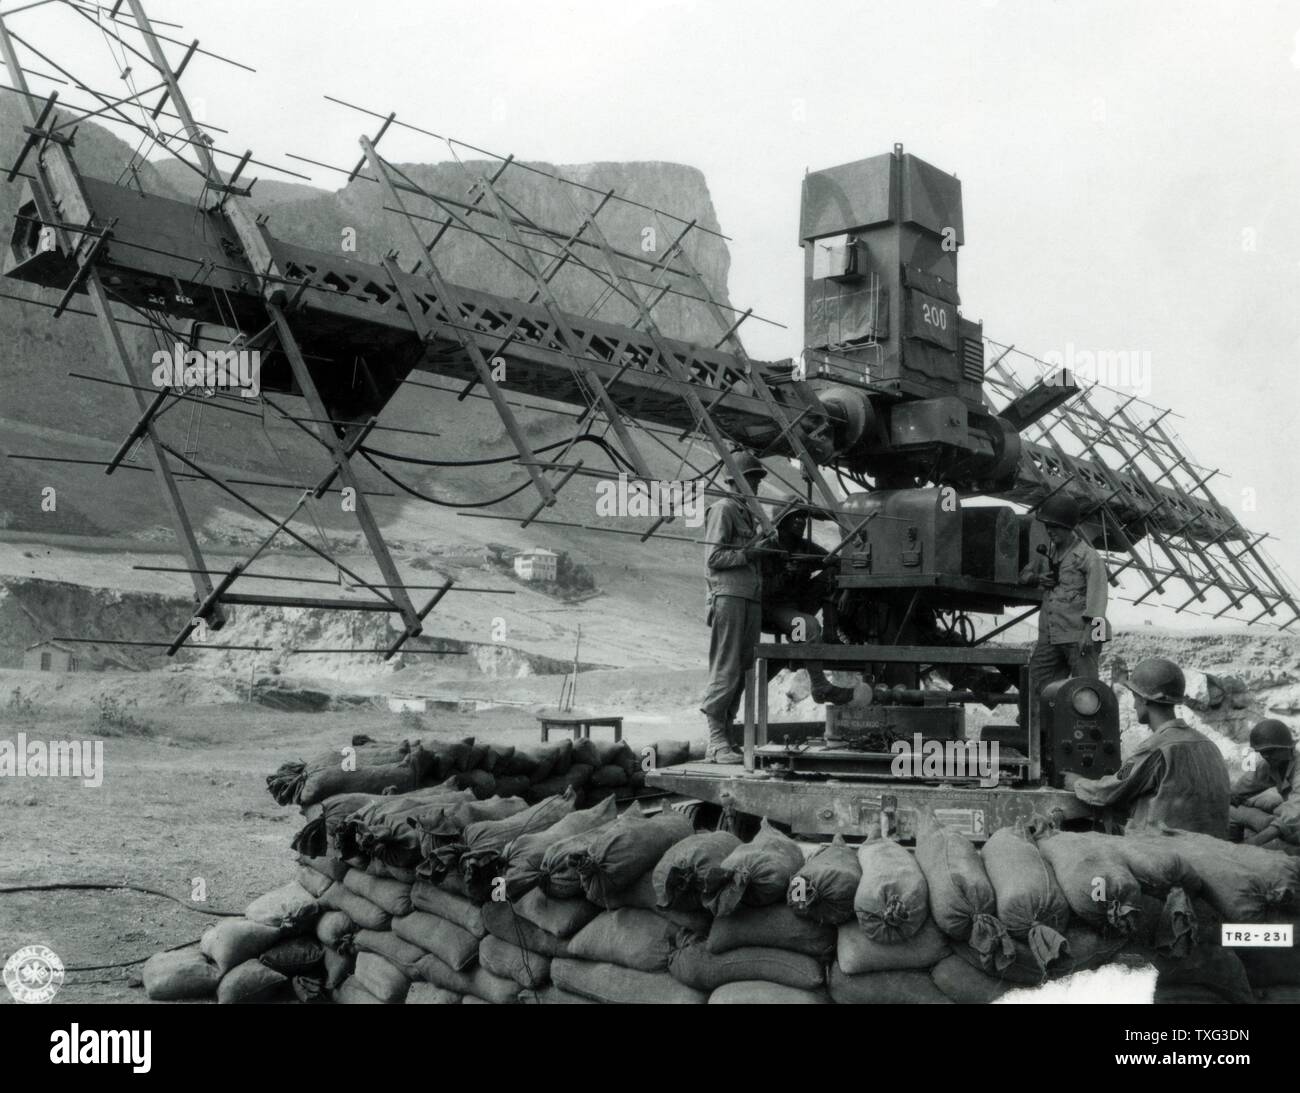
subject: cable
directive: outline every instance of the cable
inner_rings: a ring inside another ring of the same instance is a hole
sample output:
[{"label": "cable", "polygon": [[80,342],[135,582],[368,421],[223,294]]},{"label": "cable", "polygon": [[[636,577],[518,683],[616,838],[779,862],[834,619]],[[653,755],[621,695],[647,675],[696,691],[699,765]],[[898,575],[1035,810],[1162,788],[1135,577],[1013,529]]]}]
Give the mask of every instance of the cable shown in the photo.
[{"label": "cable", "polygon": [[[131,883],[54,882],[50,883],[0,887],[0,894],[15,894],[27,892],[73,890],[92,891],[132,891],[168,899],[188,910],[198,913],[216,917],[243,917],[241,912],[219,910],[195,906],[167,892]],[[154,954],[136,959],[99,965],[75,966],[65,966],[65,972],[87,972],[131,967],[146,962]],[[191,939],[160,951],[170,952],[195,944],[199,939]],[[101,980],[96,982],[108,982],[117,980]]]},{"label": "cable", "polygon": [[529,479],[516,488],[497,498],[475,502],[453,502],[441,500],[417,490],[402,481],[379,465],[365,449],[360,449],[360,455],[381,475],[404,492],[427,503],[446,508],[484,508],[494,506],[512,498],[531,486],[533,482]]},{"label": "cable", "polygon": [[[493,465],[509,463],[519,459],[518,453],[512,453],[501,456],[467,460],[436,460],[398,454],[366,445],[358,449],[364,453],[399,462],[425,466],[442,467],[464,467]],[[605,439],[592,433],[582,433],[573,438],[574,441],[585,441],[597,444],[614,460],[632,469],[631,464]],[[533,449],[535,453],[541,454],[562,447],[571,441],[564,440]]]}]

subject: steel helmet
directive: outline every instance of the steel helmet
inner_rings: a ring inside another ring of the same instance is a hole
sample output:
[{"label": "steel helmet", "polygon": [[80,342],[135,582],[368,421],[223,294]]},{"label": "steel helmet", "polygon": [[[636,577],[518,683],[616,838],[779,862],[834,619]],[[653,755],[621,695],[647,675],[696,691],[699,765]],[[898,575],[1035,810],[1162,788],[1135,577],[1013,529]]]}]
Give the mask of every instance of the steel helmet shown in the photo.
[{"label": "steel helmet", "polygon": [[[747,476],[752,473],[765,477],[767,472],[758,458],[751,452],[742,450],[733,454],[733,461],[739,473],[743,476]],[[727,471],[724,477],[729,481],[734,481],[731,472]]]},{"label": "steel helmet", "polygon": [[1268,718],[1260,721],[1250,730],[1249,743],[1254,750],[1261,750],[1273,748],[1290,749],[1294,746],[1292,734],[1287,725],[1278,719]]},{"label": "steel helmet", "polygon": [[1148,701],[1164,705],[1176,705],[1184,699],[1186,686],[1184,674],[1174,662],[1163,658],[1147,658],[1137,664],[1127,680],[1120,683],[1130,691]]},{"label": "steel helmet", "polygon": [[1073,529],[1078,525],[1081,515],[1079,504],[1073,497],[1063,493],[1057,493],[1047,498],[1036,511],[1036,519],[1049,526],[1057,526]]}]

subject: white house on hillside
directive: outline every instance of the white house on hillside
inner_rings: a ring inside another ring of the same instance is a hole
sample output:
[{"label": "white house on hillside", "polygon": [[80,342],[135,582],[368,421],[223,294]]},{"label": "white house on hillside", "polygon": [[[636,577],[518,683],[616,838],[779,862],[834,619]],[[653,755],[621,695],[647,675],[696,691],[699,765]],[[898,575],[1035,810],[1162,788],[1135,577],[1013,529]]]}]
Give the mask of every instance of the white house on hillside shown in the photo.
[{"label": "white house on hillside", "polygon": [[533,548],[521,552],[514,557],[513,564],[516,574],[522,579],[532,581],[556,581],[557,575],[558,555],[554,552],[540,548]]}]

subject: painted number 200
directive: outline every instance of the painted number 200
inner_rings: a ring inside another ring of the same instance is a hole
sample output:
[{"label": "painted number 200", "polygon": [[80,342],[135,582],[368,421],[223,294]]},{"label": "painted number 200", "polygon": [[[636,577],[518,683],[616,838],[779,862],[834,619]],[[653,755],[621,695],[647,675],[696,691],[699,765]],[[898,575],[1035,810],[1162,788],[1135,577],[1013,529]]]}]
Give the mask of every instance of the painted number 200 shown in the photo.
[{"label": "painted number 200", "polygon": [[938,306],[923,302],[923,321],[927,324],[941,330],[947,330],[947,315],[946,310]]}]

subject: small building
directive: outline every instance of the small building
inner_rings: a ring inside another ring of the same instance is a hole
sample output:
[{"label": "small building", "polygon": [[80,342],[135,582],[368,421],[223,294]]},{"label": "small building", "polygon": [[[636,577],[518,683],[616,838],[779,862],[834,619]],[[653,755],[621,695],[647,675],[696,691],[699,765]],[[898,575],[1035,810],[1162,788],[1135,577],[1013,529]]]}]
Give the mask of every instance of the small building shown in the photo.
[{"label": "small building", "polygon": [[30,670],[65,672],[77,671],[79,666],[76,653],[72,648],[57,641],[47,640],[27,646],[23,655],[23,668]]},{"label": "small building", "polygon": [[554,552],[540,548],[534,548],[515,555],[513,561],[515,573],[522,579],[532,581],[553,581],[557,580],[558,555]]}]

